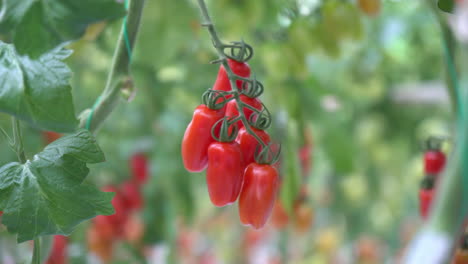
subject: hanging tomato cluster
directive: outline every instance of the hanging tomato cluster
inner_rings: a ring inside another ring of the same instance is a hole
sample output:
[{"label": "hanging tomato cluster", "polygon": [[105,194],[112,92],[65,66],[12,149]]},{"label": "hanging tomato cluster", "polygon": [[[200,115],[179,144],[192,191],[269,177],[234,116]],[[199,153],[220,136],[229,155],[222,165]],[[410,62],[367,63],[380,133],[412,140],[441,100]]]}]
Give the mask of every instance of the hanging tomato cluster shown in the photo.
[{"label": "hanging tomato cluster", "polygon": [[182,157],[185,168],[191,172],[200,172],[206,170],[206,178],[210,199],[215,206],[225,206],[233,203],[239,199],[239,213],[241,222],[257,229],[263,227],[270,215],[275,200],[278,187],[278,171],[271,165],[278,161],[279,151],[274,152],[271,142],[270,136],[265,130],[270,126],[271,120],[270,114],[258,97],[263,93],[263,85],[255,79],[249,79],[251,71],[246,61],[252,56],[251,47],[242,42],[228,46],[233,49],[240,48],[238,56],[224,55],[229,58],[220,60],[221,64],[214,86],[203,94],[203,103],[195,109],[192,119],[185,132],[182,142]]},{"label": "hanging tomato cluster", "polygon": [[124,182],[118,186],[107,186],[102,189],[106,192],[116,192],[112,202],[115,212],[113,215],[99,215],[92,220],[92,224],[88,231],[87,237],[90,250],[100,257],[103,261],[107,261],[111,259],[113,250],[113,245],[116,240],[123,239],[130,242],[135,243],[139,241],[143,234],[143,226],[140,220],[132,214],[143,208],[143,198],[141,192],[141,186],[146,183],[149,173],[147,157],[142,153],[135,153],[130,160],[130,168],[132,177],[128,181]]},{"label": "hanging tomato cluster", "polygon": [[443,170],[446,162],[446,158],[445,154],[441,150],[441,139],[435,138],[429,138],[426,142],[426,150],[424,154],[424,171],[425,175],[421,182],[419,194],[420,210],[420,214],[423,219],[426,219],[428,216],[430,211],[433,198],[435,194],[435,186],[438,180],[439,176]]}]

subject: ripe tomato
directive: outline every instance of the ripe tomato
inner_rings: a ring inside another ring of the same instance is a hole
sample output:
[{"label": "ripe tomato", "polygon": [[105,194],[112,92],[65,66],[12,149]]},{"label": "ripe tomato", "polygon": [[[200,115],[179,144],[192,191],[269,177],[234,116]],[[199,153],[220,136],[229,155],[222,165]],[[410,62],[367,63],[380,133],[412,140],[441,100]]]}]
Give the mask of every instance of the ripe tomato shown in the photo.
[{"label": "ripe tomato", "polygon": [[94,226],[92,226],[88,229],[87,234],[87,242],[89,250],[93,253],[103,261],[103,263],[109,263],[112,258],[113,252],[113,240],[107,240],[99,236],[98,228]]},{"label": "ripe tomato", "polygon": [[381,6],[380,0],[358,0],[358,5],[361,10],[366,14],[370,16],[374,16],[378,14],[380,10],[380,4]]},{"label": "ripe tomato", "polygon": [[137,210],[142,208],[143,204],[143,198],[141,194],[139,186],[136,183],[132,182],[126,182],[122,185],[121,190],[121,192],[126,204],[125,203],[125,208],[129,210]]},{"label": "ripe tomato", "polygon": [[439,150],[428,150],[424,155],[424,170],[426,174],[438,174],[442,171],[444,167],[446,162],[446,158],[444,153]]},{"label": "ripe tomato", "polygon": [[280,200],[276,200],[276,201],[273,208],[272,217],[272,222],[273,226],[277,229],[282,229],[286,227],[289,221],[289,217]]},{"label": "ripe tomato", "polygon": [[276,169],[270,165],[265,164],[251,163],[245,170],[243,187],[239,199],[239,213],[241,222],[246,225],[251,225],[253,228],[258,229],[264,226],[270,215],[275,201],[278,187],[278,173]]},{"label": "ripe tomato", "polygon": [[46,145],[47,145],[58,139],[63,135],[61,134],[56,132],[50,131],[43,131],[42,134],[43,140]]},{"label": "ripe tomato", "polygon": [[457,249],[454,256],[452,264],[468,264],[468,250],[458,249]]},{"label": "ripe tomato", "polygon": [[[255,138],[243,127],[239,131],[237,136],[236,141],[239,145],[244,159],[244,168],[255,161],[255,150],[259,144]],[[264,143],[269,144],[271,140],[269,134],[265,131],[256,129],[252,127],[252,129],[256,135],[262,139]],[[260,145],[259,152],[263,149]]]},{"label": "ripe tomato", "polygon": [[222,118],[223,118],[223,112],[219,110],[213,110],[202,104],[196,108],[192,119],[185,132],[182,143],[182,157],[185,168],[191,172],[199,172],[204,170],[208,164],[208,157],[207,153],[209,145],[215,141],[211,134],[211,130],[214,124]]},{"label": "ripe tomato", "polygon": [[67,248],[68,241],[67,237],[59,235],[55,235],[53,239],[52,249],[46,262],[46,264],[64,264],[68,263],[68,259]]},{"label": "ripe tomato", "polygon": [[112,205],[114,206],[115,211],[114,215],[106,216],[114,228],[114,235],[119,237],[122,233],[122,228],[127,220],[128,212],[127,213],[126,201],[124,197],[120,191],[114,187],[112,186],[108,186],[103,189],[103,190],[107,192],[115,192],[115,195],[112,201]]},{"label": "ripe tomato", "polygon": [[103,239],[110,240],[114,239],[116,232],[117,234],[116,228],[111,220],[110,216],[100,215],[96,216],[93,220],[92,219],[93,225],[96,229],[96,232],[99,237]]},{"label": "ripe tomato", "polygon": [[242,186],[243,176],[243,172],[242,168],[243,162],[241,151],[239,145],[235,142],[213,142],[208,149],[208,165],[206,177],[209,195],[212,202],[215,206],[223,206],[235,202],[239,195]]},{"label": "ripe tomato", "polygon": [[[212,90],[231,91],[231,87],[229,79],[223,65],[221,65],[215,82]],[[230,59],[228,59],[228,64],[232,70],[234,74],[238,75],[239,76],[247,78],[250,77],[250,68],[248,64],[244,62],[240,62]],[[236,80],[236,84],[239,89],[243,88],[242,87],[242,81],[240,80]]]},{"label": "ripe tomato", "polygon": [[148,161],[147,156],[143,153],[137,153],[133,155],[132,154],[130,161],[130,167],[132,178],[139,184],[143,184],[147,182],[149,174]]},{"label": "ripe tomato", "polygon": [[[239,116],[239,112],[237,106],[237,104],[235,100],[231,100],[227,105],[226,107],[226,111],[225,115],[229,117],[237,117]],[[262,109],[262,105],[260,101],[256,98],[251,98],[247,96],[243,95],[240,95],[240,100],[245,103],[259,110],[260,112]],[[250,120],[251,115],[255,112],[254,111],[246,107],[244,107],[243,111],[245,116],[247,120]],[[239,128],[242,128],[244,125],[240,119],[237,123]]]},{"label": "ripe tomato", "polygon": [[429,214],[433,197],[435,193],[435,190],[433,189],[425,189],[421,188],[419,192],[420,208],[420,214],[423,219],[427,219],[427,218]]}]

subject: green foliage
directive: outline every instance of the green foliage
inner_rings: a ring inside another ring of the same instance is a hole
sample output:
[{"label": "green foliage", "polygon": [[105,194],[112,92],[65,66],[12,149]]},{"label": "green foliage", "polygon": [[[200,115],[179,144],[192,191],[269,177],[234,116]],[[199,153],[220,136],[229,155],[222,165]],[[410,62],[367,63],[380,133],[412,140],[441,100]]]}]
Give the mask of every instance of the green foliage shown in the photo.
[{"label": "green foliage", "polygon": [[66,136],[52,143],[32,159],[24,164],[14,162],[7,164],[0,169],[0,209],[4,212],[3,223],[8,227],[9,231],[18,234],[18,242],[23,242],[42,235],[58,234],[69,235],[80,222],[94,217],[99,214],[112,214],[113,210],[110,203],[113,193],[102,193],[90,184],[83,182],[89,172],[86,163],[97,163],[105,160],[102,152],[92,136],[89,132],[82,130],[76,133]]},{"label": "green foliage", "polygon": [[453,0],[438,0],[438,2],[437,4],[440,9],[445,12],[452,13],[455,5],[455,1]]},{"label": "green foliage", "polygon": [[27,0],[23,1],[11,0],[4,0],[2,6],[5,15],[0,21],[0,33],[7,33],[14,30],[14,43],[17,49],[20,54],[28,54],[34,57],[38,56],[63,42],[76,39],[82,36],[88,26],[93,23],[103,20],[119,18],[125,14],[125,10],[122,4],[120,4],[113,0],[87,0],[78,2],[71,0],[53,0],[41,1]]},{"label": "green foliage", "polygon": [[20,119],[28,122],[32,125],[44,129],[65,132],[73,131],[77,125],[69,81],[71,73],[68,67],[62,61],[70,55],[71,51],[67,50],[60,46],[42,55],[36,59],[19,55],[13,45],[0,42],[0,82],[2,85],[2,91],[0,94],[0,111],[8,113],[13,115]]}]

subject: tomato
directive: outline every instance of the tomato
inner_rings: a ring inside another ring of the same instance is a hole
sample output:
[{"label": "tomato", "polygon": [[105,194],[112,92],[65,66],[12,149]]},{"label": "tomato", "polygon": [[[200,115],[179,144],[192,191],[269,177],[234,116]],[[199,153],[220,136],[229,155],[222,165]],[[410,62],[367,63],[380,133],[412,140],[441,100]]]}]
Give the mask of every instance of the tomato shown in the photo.
[{"label": "tomato", "polygon": [[211,134],[211,130],[214,124],[222,118],[223,118],[223,112],[219,110],[213,110],[202,104],[196,108],[192,119],[185,132],[182,143],[182,157],[185,168],[191,172],[199,172],[204,170],[208,164],[208,146],[215,141]]},{"label": "tomato", "polygon": [[380,10],[380,4],[381,6],[380,0],[358,0],[358,5],[361,10],[366,14],[372,16],[374,16],[378,14]]},{"label": "tomato", "polygon": [[42,134],[43,140],[46,145],[47,145],[58,139],[63,135],[61,134],[56,132],[50,131],[43,131]]},{"label": "tomato", "polygon": [[206,177],[209,195],[212,202],[215,206],[224,206],[232,203],[236,201],[239,195],[242,186],[243,176],[243,161],[240,146],[235,142],[214,142],[209,146],[208,153],[208,165]]},{"label": "tomato", "polygon": [[109,263],[112,258],[113,252],[113,240],[107,240],[99,236],[98,228],[94,226],[90,226],[92,227],[88,229],[87,234],[87,242],[89,250],[93,253],[103,261],[103,263]]},{"label": "tomato", "polygon": [[454,256],[452,264],[468,264],[468,250],[461,249],[457,249]]},{"label": "tomato", "polygon": [[96,231],[97,235],[103,239],[111,240],[114,239],[116,232],[117,234],[116,228],[119,228],[114,226],[114,224],[111,220],[110,216],[100,215],[99,215],[92,220],[93,224],[96,227]]},{"label": "tomato", "polygon": [[[224,67],[222,64],[218,72],[217,78],[213,86],[213,90],[230,91],[231,91],[231,87],[230,82]],[[244,62],[239,62],[231,59],[227,59],[228,63],[228,64],[233,72],[235,74],[239,76],[247,78],[250,77],[250,68],[248,64]],[[236,80],[236,84],[239,89],[243,88],[242,87],[242,81],[240,80]]]},{"label": "tomato", "polygon": [[109,216],[105,216],[113,226],[115,231],[114,235],[119,236],[122,234],[122,228],[127,220],[127,212],[126,201],[123,195],[119,190],[112,186],[108,186],[103,189],[103,190],[107,192],[115,192],[115,195],[112,201],[112,204],[115,210],[114,214]]},{"label": "tomato", "polygon": [[[231,100],[231,101],[227,103],[225,115],[229,117],[237,117],[239,116],[239,112],[237,107],[237,103],[235,100]],[[259,110],[260,112],[262,109],[262,105],[260,101],[256,98],[251,98],[247,96],[243,95],[240,95],[240,100],[245,103]],[[246,107],[244,107],[243,111],[245,116],[247,120],[250,120],[250,118],[254,112],[253,110]],[[244,125],[240,119],[237,123],[239,128],[242,128]]]},{"label": "tomato", "polygon": [[[255,153],[256,149],[259,144],[255,138],[255,137],[248,133],[245,127],[244,127],[239,130],[236,141],[239,145],[244,159],[244,168],[255,161]],[[269,144],[271,140],[269,134],[265,131],[256,129],[252,127],[251,128],[258,137],[260,137],[265,144]],[[260,151],[264,148],[260,147],[259,150]]]},{"label": "tomato", "polygon": [[270,216],[276,197],[278,186],[278,172],[273,166],[266,164],[251,163],[245,170],[243,187],[239,199],[239,213],[241,222],[246,225],[251,225],[253,228],[258,229],[264,226]]},{"label": "tomato", "polygon": [[68,259],[67,248],[68,241],[67,237],[60,235],[55,235],[53,238],[53,242],[51,251],[48,258],[46,262],[46,264],[64,264],[68,263]]},{"label": "tomato", "polygon": [[289,221],[289,217],[280,200],[277,200],[274,205],[272,215],[272,222],[273,226],[277,229],[282,229],[286,227]]},{"label": "tomato", "polygon": [[304,233],[309,230],[312,224],[313,220],[313,213],[312,208],[309,207],[306,202],[301,201],[301,202],[295,204],[294,209],[294,226],[296,231],[300,233]]},{"label": "tomato", "polygon": [[307,144],[305,145],[299,149],[299,157],[301,165],[302,173],[303,176],[306,177],[309,175],[311,167],[311,153],[312,149],[311,145]]},{"label": "tomato", "polygon": [[430,211],[430,209],[432,201],[434,194],[434,190],[432,189],[429,190],[421,189],[419,194],[420,204],[420,214],[423,219],[425,219],[427,218]]},{"label": "tomato", "polygon": [[137,153],[133,155],[132,154],[130,161],[130,166],[131,174],[133,178],[137,183],[142,184],[146,183],[148,179],[149,175],[148,160],[147,156],[143,153]]},{"label": "tomato", "polygon": [[121,191],[122,195],[125,200],[125,208],[129,210],[137,210],[142,208],[143,204],[143,198],[139,187],[136,183],[132,182],[126,182],[121,186]]},{"label": "tomato", "polygon": [[424,170],[426,174],[438,174],[442,171],[444,167],[446,162],[446,158],[444,153],[439,150],[428,150],[424,155]]}]

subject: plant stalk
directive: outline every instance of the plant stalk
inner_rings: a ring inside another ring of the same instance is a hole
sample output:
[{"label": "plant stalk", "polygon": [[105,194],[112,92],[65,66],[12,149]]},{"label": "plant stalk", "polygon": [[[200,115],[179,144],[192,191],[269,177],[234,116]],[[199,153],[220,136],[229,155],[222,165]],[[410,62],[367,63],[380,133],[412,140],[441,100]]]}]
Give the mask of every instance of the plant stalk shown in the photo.
[{"label": "plant stalk", "polygon": [[41,264],[41,239],[38,237],[34,239],[34,244],[33,255],[32,259],[31,264]]},{"label": "plant stalk", "polygon": [[[85,112],[80,118],[80,127],[84,128],[88,127],[91,132],[95,132],[107,118],[119,103],[121,89],[128,83],[131,83],[130,73],[131,53],[133,50],[140,24],[145,0],[130,0],[126,22],[122,27],[114,54],[112,65],[109,73],[104,91],[101,94],[96,101],[92,109]],[[126,47],[127,43],[131,47]],[[124,33],[126,29],[127,34]],[[126,35],[128,38],[128,43],[126,37]]]}]

